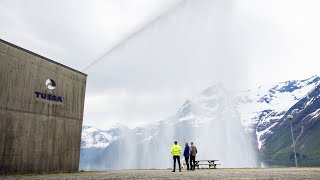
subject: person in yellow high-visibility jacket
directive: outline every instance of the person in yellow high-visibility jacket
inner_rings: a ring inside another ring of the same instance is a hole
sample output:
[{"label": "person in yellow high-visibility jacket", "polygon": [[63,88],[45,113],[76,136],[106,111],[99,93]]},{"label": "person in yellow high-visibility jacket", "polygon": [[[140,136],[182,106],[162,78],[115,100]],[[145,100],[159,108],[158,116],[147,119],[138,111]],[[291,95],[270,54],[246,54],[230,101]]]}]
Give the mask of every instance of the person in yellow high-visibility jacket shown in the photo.
[{"label": "person in yellow high-visibility jacket", "polygon": [[174,164],[174,168],[172,172],[175,172],[176,164],[176,160],[178,161],[179,169],[180,173],[181,172],[180,157],[180,155],[182,151],[181,147],[178,145],[177,141],[175,141],[173,146],[171,147],[171,151],[170,151],[173,156]]}]

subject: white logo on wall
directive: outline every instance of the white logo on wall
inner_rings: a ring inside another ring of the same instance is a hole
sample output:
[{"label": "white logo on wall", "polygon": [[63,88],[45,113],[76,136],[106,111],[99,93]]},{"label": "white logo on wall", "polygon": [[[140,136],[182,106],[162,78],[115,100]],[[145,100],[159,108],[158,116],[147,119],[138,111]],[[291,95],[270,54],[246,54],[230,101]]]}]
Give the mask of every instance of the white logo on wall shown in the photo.
[{"label": "white logo on wall", "polygon": [[47,79],[45,83],[48,89],[51,90],[55,89],[56,85],[55,81],[51,79]]},{"label": "white logo on wall", "polygon": [[[36,97],[36,98],[40,98],[46,100],[58,102],[61,102],[62,104],[62,97],[49,93],[44,93],[36,91],[35,93]],[[51,90],[55,89],[56,85],[55,81],[51,79],[47,79],[45,82],[46,87],[50,90]]]}]

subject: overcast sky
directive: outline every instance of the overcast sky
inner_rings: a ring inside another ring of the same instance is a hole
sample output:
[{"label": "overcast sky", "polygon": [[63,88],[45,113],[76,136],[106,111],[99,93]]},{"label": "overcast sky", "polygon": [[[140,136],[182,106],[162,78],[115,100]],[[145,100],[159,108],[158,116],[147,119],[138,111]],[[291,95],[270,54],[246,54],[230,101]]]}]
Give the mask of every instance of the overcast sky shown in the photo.
[{"label": "overcast sky", "polygon": [[[102,128],[106,128],[116,123],[122,123],[131,127],[148,122],[163,119],[173,114],[186,99],[195,96],[208,86],[221,82],[231,89],[245,89],[292,79],[303,79],[319,74],[320,60],[320,2],[316,0],[188,0],[141,0],[75,1],[24,1],[0,0],[0,38],[32,51],[78,70],[85,70],[88,76],[84,123]],[[90,64],[90,68],[84,69]]]}]

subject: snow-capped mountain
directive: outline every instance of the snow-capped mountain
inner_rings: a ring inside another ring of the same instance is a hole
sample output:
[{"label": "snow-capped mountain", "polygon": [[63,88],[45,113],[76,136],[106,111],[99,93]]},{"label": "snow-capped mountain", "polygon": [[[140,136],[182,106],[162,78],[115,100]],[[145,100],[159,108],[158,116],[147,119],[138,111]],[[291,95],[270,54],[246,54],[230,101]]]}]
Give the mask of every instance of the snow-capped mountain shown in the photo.
[{"label": "snow-capped mountain", "polygon": [[[120,129],[115,128],[108,130],[101,130],[91,127],[83,127],[81,162],[80,166],[86,169],[103,169],[110,168],[114,169],[129,168],[164,168],[171,164],[170,157],[168,150],[175,139],[179,142],[188,142],[192,141],[196,142],[200,151],[198,158],[219,158],[225,167],[251,167],[255,166],[256,156],[254,149],[258,150],[265,155],[273,151],[273,144],[271,140],[283,131],[283,122],[287,115],[300,113],[306,109],[312,109],[308,114],[302,113],[300,118],[309,120],[316,118],[320,119],[320,104],[314,103],[315,99],[319,99],[316,89],[320,87],[320,77],[314,76],[304,80],[296,80],[283,82],[270,86],[261,86],[254,90],[250,90],[237,93],[228,91],[220,84],[212,86],[204,90],[201,94],[186,101],[178,110],[175,115],[169,117],[164,120],[155,122],[148,125],[130,130],[126,128]],[[290,141],[285,139],[286,143]],[[273,156],[269,154],[268,157]]]},{"label": "snow-capped mountain", "polygon": [[288,110],[285,117],[282,118],[271,130],[273,133],[266,139],[263,147],[261,151],[265,157],[262,159],[270,164],[283,165],[294,165],[294,154],[292,148],[292,144],[290,124],[286,117],[289,114],[293,115],[292,124],[298,161],[299,165],[304,166],[320,166],[320,153],[319,155],[320,143],[319,139],[320,133],[320,85],[318,85],[299,101]]},{"label": "snow-capped mountain", "polygon": [[[83,162],[81,158],[81,164],[91,163],[90,168],[96,169],[107,168],[117,169],[128,168],[165,168],[170,167],[172,158],[170,154],[170,148],[174,141],[178,141],[183,148],[183,143],[193,141],[197,145],[199,153],[197,158],[210,159],[218,157],[225,167],[256,167],[256,157],[253,148],[248,139],[240,120],[240,115],[237,110],[236,99],[234,95],[219,84],[208,88],[199,95],[186,101],[178,110],[176,114],[164,120],[152,123],[146,126],[136,128],[132,130],[125,136],[113,142],[103,151],[91,158],[87,157],[88,162]],[[85,165],[80,166],[85,168]]]},{"label": "snow-capped mountain", "polygon": [[220,115],[226,115],[226,111],[234,111],[229,114],[237,114],[237,112],[233,112],[236,110],[234,95],[230,92],[224,88],[222,84],[218,84],[210,87],[206,89],[199,95],[191,99],[186,101],[178,110],[176,114],[178,121],[187,121],[191,122],[195,126],[199,126],[206,123],[211,121],[217,118],[221,118]]},{"label": "snow-capped mountain", "polygon": [[261,149],[265,140],[272,134],[271,128],[278,124],[280,119],[285,115],[288,110],[311,91],[318,85],[320,81],[320,77],[316,76],[303,80],[295,80],[283,82],[268,87],[264,86],[260,86],[258,89],[249,91],[241,92],[239,95],[239,111],[241,114],[241,121],[245,128],[247,132],[255,133],[257,137],[258,144],[258,148]]},{"label": "snow-capped mountain", "polygon": [[129,128],[123,125],[119,125],[115,126],[108,130],[101,130],[92,126],[84,125],[82,129],[81,147],[82,149],[91,148],[105,148],[111,143],[118,139],[126,133],[129,129]]},{"label": "snow-capped mountain", "polygon": [[[127,135],[126,134],[130,132],[129,128],[123,125],[118,124],[114,126],[108,130],[102,130],[91,126],[85,125],[83,126],[82,131],[81,145],[80,158],[80,168],[83,169],[94,169],[96,170],[100,168],[95,166],[94,167],[93,163],[102,158],[104,159],[102,156],[103,153],[108,146],[123,137]],[[105,169],[107,168],[102,168]]]}]

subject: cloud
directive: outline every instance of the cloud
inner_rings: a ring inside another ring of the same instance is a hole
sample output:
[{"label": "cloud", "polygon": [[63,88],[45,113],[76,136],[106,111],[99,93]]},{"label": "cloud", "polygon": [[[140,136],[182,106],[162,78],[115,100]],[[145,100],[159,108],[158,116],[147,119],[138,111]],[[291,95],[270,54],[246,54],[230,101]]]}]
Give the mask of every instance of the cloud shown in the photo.
[{"label": "cloud", "polygon": [[[86,123],[102,128],[108,128],[116,123],[125,124],[130,127],[134,127],[153,121],[161,120],[175,113],[175,108],[174,104],[168,104],[168,102],[172,101],[172,94],[168,92],[149,92],[135,93],[128,91],[124,89],[110,89],[101,93],[88,94],[86,100],[85,117],[88,117]],[[175,97],[175,99],[179,99],[179,97]],[[181,97],[180,100],[184,100]]]},{"label": "cloud", "polygon": [[[74,68],[81,69],[104,54],[116,45],[121,44],[99,62],[87,71],[88,75],[87,90],[85,110],[85,123],[89,123],[99,126],[108,126],[116,122],[122,122],[131,126],[150,121],[162,119],[173,113],[187,99],[199,93],[207,87],[218,82],[223,82],[230,89],[245,88],[251,88],[262,84],[293,79],[302,79],[319,73],[320,24],[319,17],[320,2],[316,0],[300,1],[296,0],[270,1],[244,0],[240,1],[230,0],[221,1],[215,0],[188,0],[184,1],[178,0],[171,1],[155,0],[120,0],[102,1],[96,0],[87,2],[79,1],[58,2],[36,1],[31,2],[23,1],[2,1],[0,5],[1,38],[9,41]],[[162,14],[172,7],[177,7],[168,14]],[[159,21],[151,22],[160,15]],[[135,34],[127,41],[122,41]]]},{"label": "cloud", "polygon": [[248,60],[248,74],[252,85],[288,80],[289,79],[303,79],[319,73],[316,67],[319,63],[319,55],[316,50],[320,48],[319,42],[320,38],[319,33],[315,33],[320,30],[320,22],[317,20],[320,16],[318,9],[320,6],[320,2],[312,0],[306,1],[300,1],[296,0],[292,1],[256,1],[244,0],[246,1],[237,2],[235,6],[235,23],[232,24],[234,42],[237,43],[237,47]]},{"label": "cloud", "polygon": [[[113,97],[118,100],[117,103],[112,103],[112,98],[107,101],[101,96],[93,101],[86,101],[86,107],[89,107],[98,102],[108,104],[115,107],[109,111],[105,110],[105,114],[104,119],[108,119],[108,121],[118,121],[128,123],[142,121],[152,121],[162,119],[174,113],[185,100],[199,93],[209,85],[222,81],[231,88],[235,88],[241,86],[246,80],[244,71],[246,67],[246,61],[237,57],[237,53],[232,51],[232,45],[228,40],[228,34],[223,31],[227,29],[229,15],[228,13],[229,7],[222,9],[218,6],[213,6],[225,3],[199,3],[192,1],[193,2],[183,4],[172,12],[153,23],[112,52],[107,55],[104,59],[88,70],[88,92],[102,94],[106,97]],[[86,112],[88,118],[95,112]],[[113,90],[122,92],[121,96],[113,91]],[[126,94],[124,99],[122,88]],[[212,23],[207,23],[209,19]],[[148,102],[145,104],[140,102]],[[110,115],[114,113],[118,115]],[[97,118],[93,121],[97,122]]]},{"label": "cloud", "polygon": [[[167,1],[159,0],[115,0],[103,1],[99,0],[87,1],[79,1],[73,0],[65,2],[60,0],[52,2],[37,0],[32,2],[22,1],[2,1],[0,5],[0,21],[2,25],[0,32],[1,38],[16,44],[40,54],[77,69],[81,69],[89,62],[95,59],[123,39],[129,35],[145,23],[153,19],[167,9],[179,2],[180,0]],[[44,47],[41,45],[45,43],[50,45]]]},{"label": "cloud", "polygon": [[[186,99],[195,95],[210,85],[219,82],[223,82],[230,89],[245,88],[257,86],[261,84],[291,79],[306,78],[318,72],[312,64],[319,64],[316,60],[318,56],[314,50],[313,44],[317,47],[316,41],[309,37],[318,38],[318,34],[306,35],[307,29],[303,26],[307,18],[311,22],[320,17],[313,13],[307,13],[308,7],[316,4],[306,4],[299,2],[288,6],[284,3],[258,1],[254,3],[250,1],[239,2],[235,1],[185,1],[187,2],[158,21],[153,23],[107,56],[88,72],[94,78],[101,78],[104,82],[91,80],[89,75],[88,91],[97,93],[106,89],[118,88],[124,89],[133,96],[152,92],[161,96],[162,92],[167,92],[166,98],[171,110],[167,109],[163,102],[155,99],[150,109],[132,114],[130,118],[122,117],[122,121],[130,122],[138,116],[156,120],[162,117],[156,112],[162,110],[173,113]],[[127,99],[134,108],[143,106],[140,104],[134,104],[138,99]],[[127,113],[124,109],[116,112],[120,117]],[[302,63],[302,58],[299,54],[304,54],[310,58],[303,58],[308,64]],[[309,26],[313,31],[318,28],[315,24]],[[304,42],[308,38],[310,42]],[[126,106],[128,102],[121,105]]]}]

